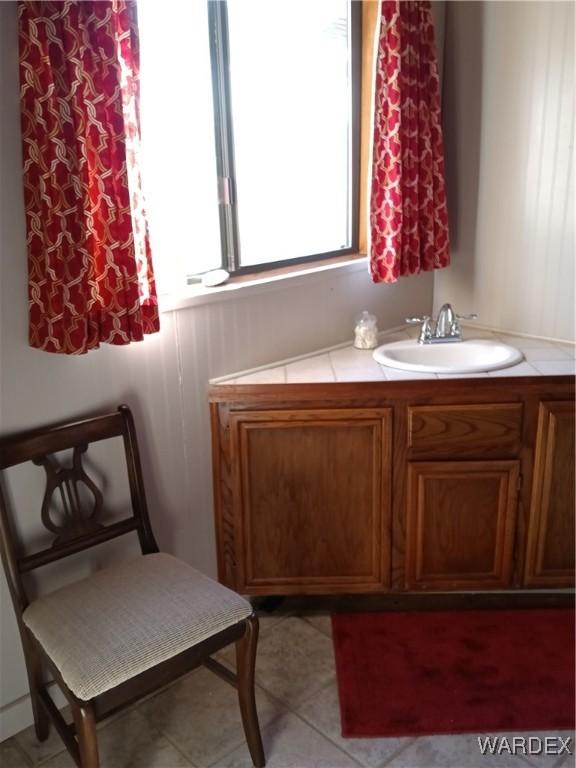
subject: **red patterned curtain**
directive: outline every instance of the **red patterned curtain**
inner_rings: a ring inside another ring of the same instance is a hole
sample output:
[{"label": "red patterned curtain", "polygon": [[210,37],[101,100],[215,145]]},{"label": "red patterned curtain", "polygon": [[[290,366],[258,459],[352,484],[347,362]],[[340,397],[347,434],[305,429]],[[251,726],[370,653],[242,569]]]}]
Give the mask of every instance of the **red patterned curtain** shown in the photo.
[{"label": "red patterned curtain", "polygon": [[135,3],[126,0],[85,0],[78,2],[20,2],[19,11],[20,69],[25,202],[26,212],[29,280],[29,345],[52,352],[76,354],[98,347],[100,342],[126,345],[160,329],[157,300],[137,159],[140,140],[138,104],[139,88],[139,54]]},{"label": "red patterned curtain", "polygon": [[444,267],[449,264],[448,223],[445,190],[439,80],[435,49],[434,30],[430,2],[416,2],[405,0],[386,0],[381,3],[375,84],[371,198],[370,203],[370,268],[373,281],[392,283],[399,277]]}]

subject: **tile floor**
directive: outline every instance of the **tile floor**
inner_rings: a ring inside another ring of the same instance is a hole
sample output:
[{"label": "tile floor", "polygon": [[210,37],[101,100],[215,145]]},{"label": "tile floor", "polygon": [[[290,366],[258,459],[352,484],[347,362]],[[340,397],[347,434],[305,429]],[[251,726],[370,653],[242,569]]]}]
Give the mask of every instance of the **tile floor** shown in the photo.
[{"label": "tile floor", "polygon": [[[566,754],[560,757],[488,757],[480,754],[476,735],[375,739],[343,739],[340,735],[337,694],[329,617],[274,614],[262,617],[257,666],[257,701],[268,768],[382,768],[561,768],[574,766],[574,757]],[[101,768],[249,768],[251,764],[244,741],[234,689],[204,668],[200,668],[154,696],[100,726]],[[36,742],[33,729],[29,728],[0,745],[0,768],[72,768],[73,764],[55,733],[42,745]],[[233,664],[233,649],[227,649],[218,656],[227,665]]]}]

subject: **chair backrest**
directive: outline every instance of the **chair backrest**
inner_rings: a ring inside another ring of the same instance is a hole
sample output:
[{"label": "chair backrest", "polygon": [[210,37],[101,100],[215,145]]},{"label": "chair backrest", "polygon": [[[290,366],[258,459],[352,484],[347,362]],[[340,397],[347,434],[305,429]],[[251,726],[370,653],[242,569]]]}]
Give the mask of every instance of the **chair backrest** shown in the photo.
[{"label": "chair backrest", "polygon": [[[19,549],[4,492],[0,482],[0,550],[15,607],[20,614],[28,603],[21,575],[34,569],[132,531],[137,532],[143,554],[157,552],[158,548],[149,521],[135,428],[132,415],[127,405],[121,405],[116,412],[69,423],[63,423],[0,438],[0,471],[30,461],[45,468],[46,474],[46,488],[41,510],[41,520],[45,527],[54,534],[52,545],[32,554],[26,554]],[[101,521],[103,494],[84,470],[82,458],[89,444],[122,436],[125,454],[133,515],[109,525]],[[72,450],[72,462],[70,466],[61,466],[52,455],[58,452]],[[53,496],[57,491],[64,513],[57,521],[51,515]],[[84,494],[79,492],[79,484],[84,485]],[[85,500],[88,496],[92,499],[88,505]]]}]

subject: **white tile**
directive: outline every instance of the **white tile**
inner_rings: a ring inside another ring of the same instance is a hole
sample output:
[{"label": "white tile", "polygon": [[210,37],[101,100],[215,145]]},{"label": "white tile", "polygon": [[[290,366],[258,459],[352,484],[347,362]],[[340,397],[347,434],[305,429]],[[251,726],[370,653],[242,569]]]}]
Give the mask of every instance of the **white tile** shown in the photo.
[{"label": "white tile", "polygon": [[555,342],[554,345],[557,348],[567,353],[570,358],[576,357],[576,344],[569,342]]},{"label": "white tile", "polygon": [[330,615],[322,615],[308,615],[302,616],[305,620],[318,630],[329,637],[332,637],[332,621]]},{"label": "white tile", "polygon": [[334,382],[335,378],[329,355],[324,354],[291,363],[286,366],[286,383],[311,383]]},{"label": "white tile", "polygon": [[386,379],[380,365],[373,358],[373,350],[358,350],[353,347],[346,347],[329,353],[330,359],[337,381],[341,382],[364,381],[381,381]]},{"label": "white tile", "polygon": [[385,381],[385,376],[376,362],[373,368],[355,368],[357,369],[339,368],[335,367],[336,382],[351,382],[374,381]]},{"label": "white tile", "polygon": [[570,355],[567,352],[556,347],[548,346],[550,347],[538,348],[526,348],[523,352],[525,359],[529,362],[547,361],[566,360],[570,359]]},{"label": "white tile", "polygon": [[236,384],[283,384],[286,380],[286,374],[285,367],[281,366],[279,367],[266,369],[239,377],[235,381]]},{"label": "white tile", "polygon": [[298,713],[313,726],[338,746],[368,768],[378,768],[389,761],[394,755],[413,741],[413,737],[399,738],[360,738],[346,739],[341,736],[341,722],[337,688],[335,683],[325,688],[299,708]]},{"label": "white tile", "polygon": [[277,612],[267,613],[261,611],[257,612],[259,624],[259,637],[261,637],[263,633],[268,631],[275,625],[289,617],[291,614],[287,613]]},{"label": "white tile", "polygon": [[336,378],[333,372],[329,371],[320,371],[316,369],[312,369],[308,370],[303,370],[293,374],[288,369],[287,374],[287,384],[297,384],[332,383],[336,383]]},{"label": "white tile", "polygon": [[[237,694],[233,687],[206,668],[200,668],[168,688],[161,694],[143,704],[139,709],[194,765],[210,765],[244,742],[244,732],[242,726]],[[284,708],[261,689],[256,688],[256,703],[261,728],[284,712]]]},{"label": "white tile", "polygon": [[554,347],[554,342],[535,338],[519,336],[511,334],[496,333],[498,339],[519,349],[543,349],[549,347]]},{"label": "white tile", "polygon": [[[33,766],[42,765],[50,758],[67,750],[55,727],[51,724],[49,735],[45,741],[41,742],[37,739],[33,725],[21,731],[13,737],[16,742]],[[98,732],[104,729],[116,720],[125,716],[129,710],[136,708],[140,703],[148,699],[155,693],[142,698],[139,702],[109,716],[97,723]],[[66,723],[71,724],[73,720],[69,705],[60,710]]]},{"label": "white tile", "polygon": [[387,380],[427,380],[436,379],[437,375],[433,373],[424,373],[412,371],[407,371],[385,366],[381,366],[383,372]]},{"label": "white tile", "polygon": [[4,768],[29,768],[30,764],[24,757],[12,738],[0,744],[0,765]]},{"label": "white tile", "polygon": [[370,367],[373,361],[373,350],[360,350],[351,346],[331,351],[329,355],[332,365],[339,368],[359,368]]},{"label": "white tile", "polygon": [[[42,742],[38,741],[35,732],[34,726],[32,725],[17,734],[14,738],[20,748],[27,756],[32,764],[36,766],[51,757],[65,750],[65,746],[61,738],[55,728],[51,726],[48,738]],[[60,712],[68,724],[72,719],[68,706]]]},{"label": "white tile", "polygon": [[[192,764],[142,715],[134,709],[98,731],[98,744],[101,768],[191,768]],[[75,768],[75,763],[66,751],[42,764],[43,768]]]},{"label": "white tile", "polygon": [[536,370],[545,375],[576,375],[576,365],[575,361],[569,360],[559,361],[552,361],[534,362],[533,365]]},{"label": "white tile", "polygon": [[[465,734],[459,735],[424,736],[419,737],[386,764],[386,768],[527,768],[527,763],[522,757],[510,755],[505,753],[500,755],[482,755],[479,745],[478,738],[484,738],[486,734]],[[541,768],[550,768],[545,763]]]},{"label": "white tile", "polygon": [[300,370],[307,370],[311,368],[322,370],[326,368],[331,369],[329,353],[324,353],[315,355],[291,362],[286,367],[290,368],[294,373]]},{"label": "white tile", "polygon": [[[256,682],[274,697],[292,709],[296,707],[330,682],[335,681],[335,670],[332,641],[301,618],[290,617],[265,632],[258,644],[258,651],[256,665]],[[227,651],[222,655],[231,667],[234,663],[233,652]]]},{"label": "white tile", "polygon": [[539,375],[539,371],[526,362],[522,362],[514,366],[489,372],[489,377],[527,376],[535,376]]},{"label": "white tile", "polygon": [[[556,764],[553,768],[574,768],[575,764],[575,760],[574,753],[566,756],[562,758],[559,758],[560,762]],[[536,768],[536,766],[533,767]]]},{"label": "white tile", "polygon": [[[331,742],[294,714],[286,714],[262,730],[262,737],[266,760],[266,768],[358,768],[358,764]],[[220,761],[212,768],[253,768],[246,745],[243,745]]]}]

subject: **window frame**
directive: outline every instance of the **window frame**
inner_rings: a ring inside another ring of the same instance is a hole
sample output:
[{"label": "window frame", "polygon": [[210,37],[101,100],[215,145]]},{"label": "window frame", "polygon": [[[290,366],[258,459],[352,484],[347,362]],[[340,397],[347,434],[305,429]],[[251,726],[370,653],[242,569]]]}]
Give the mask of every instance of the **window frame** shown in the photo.
[{"label": "window frame", "polygon": [[233,119],[231,105],[230,51],[229,44],[227,2],[223,0],[207,0],[214,113],[214,125],[218,187],[218,198],[222,268],[226,270],[234,277],[286,267],[301,265],[357,254],[359,249],[360,231],[359,213],[360,207],[361,141],[362,39],[362,3],[357,0],[348,0],[350,8],[351,72],[351,109],[350,146],[351,193],[350,206],[351,243],[349,247],[333,251],[245,266],[241,266],[241,247],[239,231],[235,167]]}]

